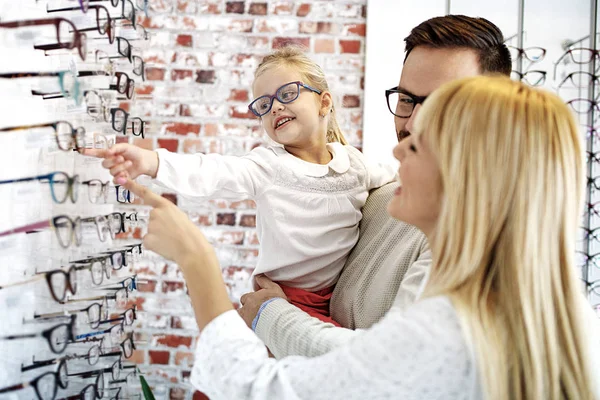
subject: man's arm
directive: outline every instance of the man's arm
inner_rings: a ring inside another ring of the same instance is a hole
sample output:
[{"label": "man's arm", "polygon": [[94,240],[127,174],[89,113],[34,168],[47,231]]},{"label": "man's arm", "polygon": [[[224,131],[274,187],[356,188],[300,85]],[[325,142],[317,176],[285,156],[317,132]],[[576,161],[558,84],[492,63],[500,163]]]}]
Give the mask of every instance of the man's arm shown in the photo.
[{"label": "man's arm", "polygon": [[[354,330],[338,327],[313,317],[282,299],[277,299],[270,302],[260,313],[257,320],[255,332],[267,346],[276,358],[280,358],[292,355],[299,355],[309,357],[315,357],[326,353],[337,347],[343,345],[360,334],[361,330]],[[393,307],[404,308],[414,303],[422,291],[423,285],[428,274],[431,263],[431,253],[426,242],[418,259],[412,263],[405,275],[399,287]]]}]

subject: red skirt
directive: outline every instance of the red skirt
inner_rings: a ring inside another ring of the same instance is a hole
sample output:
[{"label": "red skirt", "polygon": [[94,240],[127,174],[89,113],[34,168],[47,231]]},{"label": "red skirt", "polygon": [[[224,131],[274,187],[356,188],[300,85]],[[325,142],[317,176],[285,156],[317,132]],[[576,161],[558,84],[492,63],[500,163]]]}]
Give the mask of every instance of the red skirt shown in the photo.
[{"label": "red skirt", "polygon": [[334,288],[334,286],[314,292],[310,292],[303,289],[288,287],[289,286],[280,285],[283,291],[286,295],[290,303],[296,306],[310,315],[321,320],[322,321],[334,324],[335,326],[339,327],[342,326],[330,317],[330,312],[329,307],[330,301]]}]

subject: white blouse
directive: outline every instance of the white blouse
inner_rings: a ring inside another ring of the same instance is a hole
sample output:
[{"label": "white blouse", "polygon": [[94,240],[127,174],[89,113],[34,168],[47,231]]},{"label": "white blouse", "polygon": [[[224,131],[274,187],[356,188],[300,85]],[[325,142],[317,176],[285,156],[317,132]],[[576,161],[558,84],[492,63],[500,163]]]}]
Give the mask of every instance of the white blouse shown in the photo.
[{"label": "white blouse", "polygon": [[265,346],[245,324],[235,311],[224,313],[209,323],[200,335],[190,382],[212,400],[252,400],[339,399],[349,400],[401,399],[428,400],[439,399],[452,400],[482,399],[474,357],[464,340],[454,308],[445,296],[421,301],[403,312],[394,306],[381,321],[368,330],[363,331],[348,343],[324,355],[314,358],[291,356],[278,361],[268,357]]},{"label": "white blouse", "polygon": [[306,162],[290,154],[282,147],[256,148],[247,155],[240,157],[215,154],[200,154],[186,155],[171,153],[165,150],[158,150],[159,166],[156,179],[158,183],[186,197],[201,200],[213,198],[233,200],[252,199],[257,203],[257,233],[261,248],[254,275],[263,273],[272,280],[290,286],[314,291],[334,286],[349,253],[358,240],[361,211],[370,190],[394,180],[396,172],[391,168],[369,163],[357,149],[337,143],[329,143],[327,147],[333,157],[329,163],[324,165]]},{"label": "white blouse", "polygon": [[[315,400],[366,400],[388,399],[419,400],[478,400],[483,398],[475,355],[470,345],[466,342],[454,307],[446,295],[422,300],[403,310],[394,305],[383,319],[369,329],[357,333],[354,338],[328,353],[314,358],[291,356],[278,360],[268,357],[265,346],[234,310],[222,314],[207,325],[199,337],[191,379],[192,384],[213,400],[294,400],[298,399]],[[582,296],[582,304],[587,314],[587,335],[592,366],[594,392],[600,400],[600,322]],[[276,302],[286,301],[279,298]]]}]

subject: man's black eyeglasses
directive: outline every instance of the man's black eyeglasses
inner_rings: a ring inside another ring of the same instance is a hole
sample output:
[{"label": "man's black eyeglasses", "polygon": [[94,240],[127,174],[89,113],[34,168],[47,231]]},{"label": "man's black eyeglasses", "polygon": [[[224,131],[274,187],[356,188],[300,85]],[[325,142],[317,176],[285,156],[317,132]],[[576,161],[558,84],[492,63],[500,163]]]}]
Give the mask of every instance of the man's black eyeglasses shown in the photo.
[{"label": "man's black eyeglasses", "polygon": [[389,111],[394,115],[400,118],[410,118],[417,104],[421,104],[426,100],[427,96],[416,96],[402,90],[397,87],[394,87],[385,91],[385,94]]}]

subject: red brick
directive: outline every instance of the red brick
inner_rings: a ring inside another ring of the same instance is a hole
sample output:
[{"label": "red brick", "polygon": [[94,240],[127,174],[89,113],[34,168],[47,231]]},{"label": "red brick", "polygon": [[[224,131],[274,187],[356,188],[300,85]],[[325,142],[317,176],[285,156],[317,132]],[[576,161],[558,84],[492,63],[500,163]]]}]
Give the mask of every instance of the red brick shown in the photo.
[{"label": "red brick", "polygon": [[171,71],[171,80],[175,81],[182,80],[186,80],[193,77],[193,73],[194,74],[192,70],[187,70],[175,69]]},{"label": "red brick", "polygon": [[144,279],[148,282],[143,285],[139,285],[138,289],[137,289],[139,292],[154,293],[155,291],[156,286],[157,282],[156,280]]},{"label": "red brick", "polygon": [[147,67],[145,70],[146,76],[146,80],[151,81],[159,81],[164,80],[166,70],[161,68],[157,68]]},{"label": "red brick", "polygon": [[135,89],[136,95],[151,95],[154,91],[154,86],[152,85],[144,85],[140,86],[137,86]]},{"label": "red brick", "polygon": [[314,22],[302,21],[299,26],[299,33],[312,34],[318,33],[323,34],[332,34],[336,33],[340,30],[337,25],[330,22]]},{"label": "red brick", "polygon": [[344,36],[360,36],[365,37],[366,35],[366,24],[345,24],[343,32]]},{"label": "red brick", "polygon": [[164,335],[160,336],[154,336],[153,344],[156,345],[169,347],[174,348],[184,347],[189,349],[192,345],[193,338],[188,336],[170,335]]},{"label": "red brick", "polygon": [[361,42],[357,40],[340,40],[339,42],[341,50],[341,53],[353,53],[357,54],[360,53],[361,47]]},{"label": "red brick", "polygon": [[169,395],[169,400],[183,400],[187,399],[187,390],[186,390],[182,388],[170,388]]},{"label": "red brick", "polygon": [[247,90],[241,89],[231,89],[230,94],[228,101],[247,102],[249,99],[249,94]]},{"label": "red brick", "polygon": [[126,361],[136,364],[143,364],[146,362],[145,357],[145,352],[144,350],[136,349],[135,351],[134,349],[132,356]]},{"label": "red brick", "polygon": [[170,353],[167,351],[152,351],[152,350],[148,352],[149,356],[150,364],[155,364],[168,365],[169,363]]},{"label": "red brick", "polygon": [[302,4],[298,7],[296,15],[300,17],[304,17],[308,15],[310,13],[311,9],[311,4],[305,4],[307,3],[303,4]]},{"label": "red brick", "polygon": [[138,138],[134,138],[133,143],[134,145],[144,149],[150,150],[154,150],[154,147],[152,139],[146,138],[142,139]]},{"label": "red brick", "polygon": [[236,218],[236,214],[234,213],[218,213],[217,216],[217,225],[225,225],[234,226],[235,224]]},{"label": "red brick", "polygon": [[267,3],[251,3],[249,9],[249,14],[256,15],[267,15],[268,6]]},{"label": "red brick", "polygon": [[212,226],[213,224],[213,218],[209,215],[200,215],[197,220],[196,223],[202,226]]},{"label": "red brick", "polygon": [[333,39],[315,39],[314,45],[314,49],[315,53],[335,53],[335,43]]},{"label": "red brick", "polygon": [[185,47],[192,47],[193,43],[193,39],[191,35],[187,35],[181,34],[177,36],[177,40],[176,41],[177,45]]},{"label": "red brick", "polygon": [[218,125],[214,124],[207,124],[205,125],[204,136],[217,136],[219,133],[219,129]]},{"label": "red brick", "polygon": [[222,4],[221,0],[207,0],[209,1],[204,0],[197,5],[197,14],[211,14],[213,15],[222,14],[223,10],[222,9]]},{"label": "red brick", "polygon": [[193,1],[191,0],[178,0],[177,3],[177,11],[181,12],[182,13],[194,13],[195,11],[195,5]]},{"label": "red brick", "polygon": [[197,139],[185,139],[183,143],[183,152],[192,154],[200,152],[204,149],[203,143],[201,140]]},{"label": "red brick", "polygon": [[342,103],[344,108],[355,108],[360,107],[360,97],[356,95],[344,95]]},{"label": "red brick", "polygon": [[234,118],[247,119],[256,119],[256,116],[246,107],[236,107],[234,106],[230,108],[230,114],[229,112],[230,117]]},{"label": "red brick", "polygon": [[199,83],[214,83],[216,78],[215,71],[211,70],[200,70],[196,71],[196,82]]},{"label": "red brick", "polygon": [[196,391],[193,396],[192,400],[210,400],[205,394],[199,391]]},{"label": "red brick", "polygon": [[117,144],[122,143],[128,143],[129,141],[129,137],[125,136],[116,136],[116,140],[115,141]]},{"label": "red brick", "polygon": [[287,45],[294,45],[301,46],[306,48],[310,48],[310,38],[303,38],[281,37],[274,37],[272,43],[272,48],[275,49],[283,47]]},{"label": "red brick", "polygon": [[179,292],[184,290],[184,283],[182,282],[170,281],[163,281],[162,284],[162,292],[164,293],[175,292]]},{"label": "red brick", "polygon": [[168,200],[174,204],[176,205],[178,204],[177,195],[173,193],[164,193],[160,196]]},{"label": "red brick", "polygon": [[294,3],[292,2],[287,2],[283,3],[279,3],[275,4],[273,11],[273,14],[278,15],[290,15],[293,13]]},{"label": "red brick", "polygon": [[176,139],[157,139],[157,143],[159,148],[163,148],[168,150],[168,151],[176,153],[178,149],[179,143],[180,142]]},{"label": "red brick", "polygon": [[194,353],[184,352],[176,352],[175,357],[175,365],[187,367],[192,367],[194,363]]},{"label": "red brick", "polygon": [[256,204],[254,201],[250,200],[241,200],[243,201],[238,201],[230,203],[230,208],[238,210],[239,209],[254,209],[256,208]]},{"label": "red brick", "polygon": [[226,13],[231,13],[242,14],[244,13],[245,3],[242,1],[236,1],[234,2],[227,2],[226,5]]},{"label": "red brick", "polygon": [[165,133],[173,133],[181,135],[187,135],[191,133],[197,135],[199,134],[201,126],[200,124],[191,124],[174,122],[176,123],[172,123],[163,125],[165,129]]},{"label": "red brick", "polygon": [[243,215],[240,217],[240,221],[239,225],[245,227],[256,227],[256,217],[257,216],[248,214],[249,215]]}]

